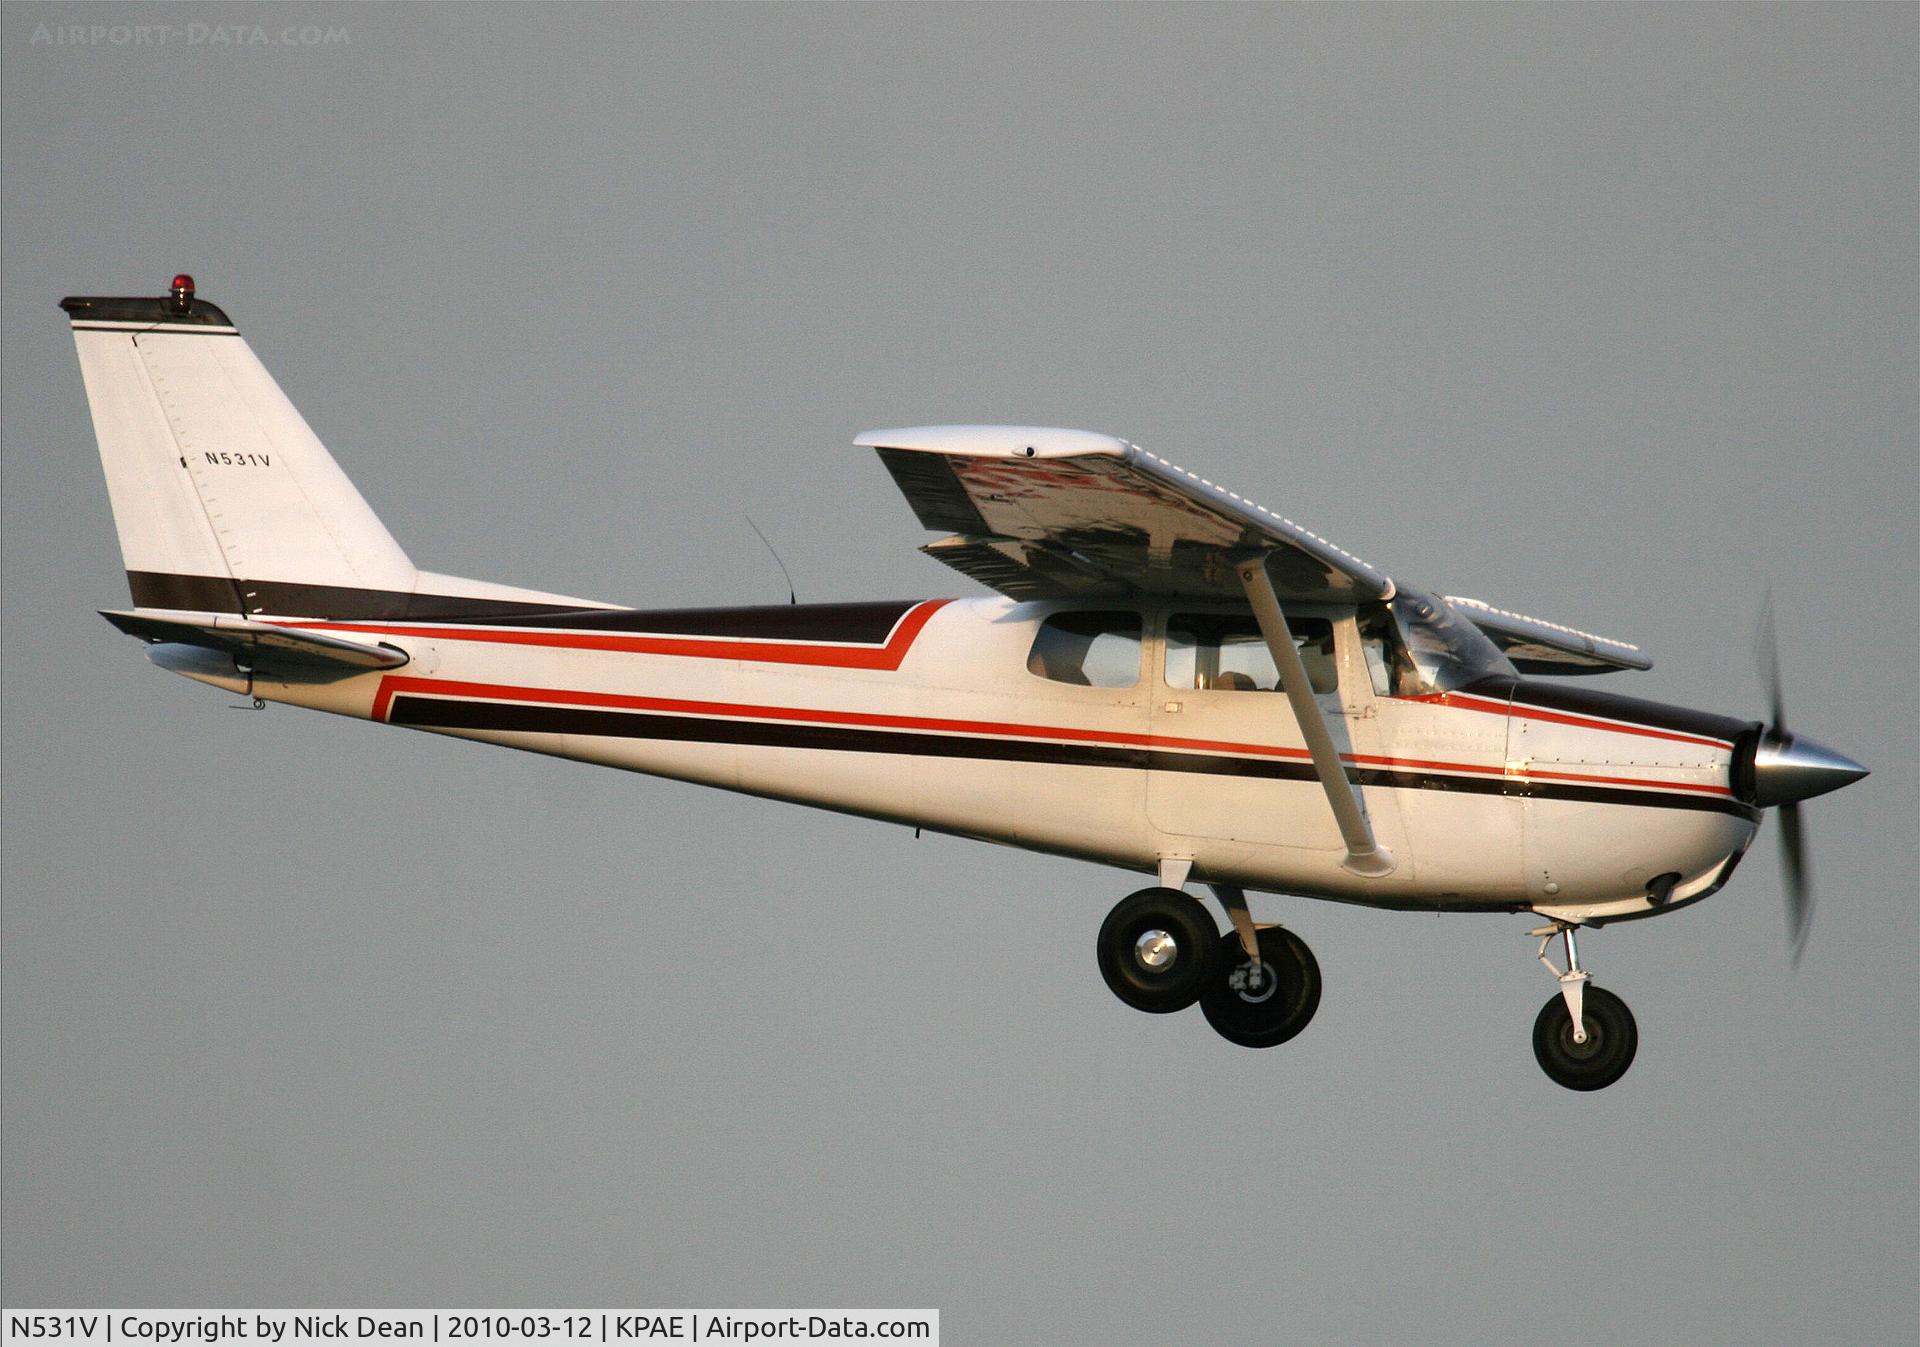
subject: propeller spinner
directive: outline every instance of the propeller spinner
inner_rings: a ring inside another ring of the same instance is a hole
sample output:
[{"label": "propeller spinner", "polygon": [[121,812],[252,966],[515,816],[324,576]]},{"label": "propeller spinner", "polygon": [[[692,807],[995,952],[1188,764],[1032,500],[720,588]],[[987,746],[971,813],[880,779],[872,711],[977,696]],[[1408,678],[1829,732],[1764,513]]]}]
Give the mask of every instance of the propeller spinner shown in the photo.
[{"label": "propeller spinner", "polygon": [[1805,827],[1799,807],[1802,801],[1836,790],[1870,774],[1867,768],[1816,741],[1787,732],[1773,607],[1770,593],[1764,602],[1757,639],[1758,664],[1767,695],[1770,723],[1762,731],[1750,758],[1749,797],[1754,805],[1780,808],[1780,845],[1791,960],[1797,965],[1810,929],[1814,897],[1809,873]]}]

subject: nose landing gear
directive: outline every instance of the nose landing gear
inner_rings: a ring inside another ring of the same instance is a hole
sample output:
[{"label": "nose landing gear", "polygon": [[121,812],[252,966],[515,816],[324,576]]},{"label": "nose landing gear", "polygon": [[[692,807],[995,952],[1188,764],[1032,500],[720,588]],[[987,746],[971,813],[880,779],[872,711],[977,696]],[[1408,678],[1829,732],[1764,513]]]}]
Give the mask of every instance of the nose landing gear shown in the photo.
[{"label": "nose landing gear", "polygon": [[[1591,974],[1580,967],[1573,924],[1558,921],[1528,933],[1542,939],[1537,957],[1560,984],[1560,992],[1543,1006],[1533,1027],[1533,1050],[1542,1069],[1552,1081],[1572,1091],[1594,1091],[1619,1081],[1631,1064],[1637,1049],[1637,1025],[1628,1007],[1617,995],[1589,985]],[[1556,936],[1564,939],[1568,966],[1564,972],[1546,954]]]}]

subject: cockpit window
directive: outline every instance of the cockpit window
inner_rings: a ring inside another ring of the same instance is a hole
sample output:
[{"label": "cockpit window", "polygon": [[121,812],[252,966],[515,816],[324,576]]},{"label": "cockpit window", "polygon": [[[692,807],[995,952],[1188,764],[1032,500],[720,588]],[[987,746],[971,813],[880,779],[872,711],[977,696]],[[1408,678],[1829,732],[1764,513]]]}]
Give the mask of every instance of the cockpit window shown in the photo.
[{"label": "cockpit window", "polygon": [[[1218,615],[1175,614],[1168,619],[1166,638],[1166,681],[1170,688],[1283,691],[1271,653],[1251,613]],[[1338,689],[1331,623],[1325,619],[1300,617],[1287,620],[1314,693],[1332,693]]]},{"label": "cockpit window", "polygon": [[1362,645],[1377,694],[1407,697],[1454,690],[1492,674],[1517,675],[1512,665],[1478,627],[1460,616],[1440,598],[1403,587],[1389,605],[1361,613],[1360,626]]},{"label": "cockpit window", "polygon": [[1040,626],[1027,660],[1030,672],[1055,682],[1105,688],[1128,688],[1138,684],[1142,649],[1142,618],[1138,612],[1112,611],[1108,612],[1063,612],[1048,617]]}]

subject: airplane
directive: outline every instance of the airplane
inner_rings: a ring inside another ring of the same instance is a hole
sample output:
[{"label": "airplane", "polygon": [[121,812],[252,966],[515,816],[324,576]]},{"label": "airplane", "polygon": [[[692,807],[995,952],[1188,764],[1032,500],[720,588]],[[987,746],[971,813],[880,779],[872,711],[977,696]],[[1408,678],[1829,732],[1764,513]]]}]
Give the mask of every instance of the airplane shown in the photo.
[{"label": "airplane", "polygon": [[[1238,493],[1116,437],[1068,428],[954,425],[868,431],[853,443],[874,451],[922,525],[945,535],[920,550],[995,592],[966,598],[647,611],[421,570],[386,529],[232,325],[183,273],[162,297],[65,298],[134,606],[102,613],[163,669],[252,698],[552,755],[1120,867],[1153,879],[1112,907],[1095,941],[1099,973],[1125,1006],[1161,1015],[1194,1006],[1228,1042],[1263,1049],[1292,1040],[1314,1016],[1323,986],[1314,953],[1290,928],[1252,918],[1249,893],[1303,896],[1398,911],[1532,913],[1539,960],[1557,983],[1533,1026],[1536,1061],[1557,1085],[1590,1092],[1620,1080],[1638,1050],[1634,1016],[1581,962],[1576,932],[1681,911],[1721,890],[1754,840],[1764,809],[1779,809],[1792,949],[1803,947],[1811,914],[1800,803],[1862,778],[1866,767],[1784,727],[1777,656],[1764,657],[1770,723],[1589,690],[1564,678],[1651,668],[1638,647],[1489,605],[1417,589]],[[1189,886],[1211,891],[1222,923]]]}]

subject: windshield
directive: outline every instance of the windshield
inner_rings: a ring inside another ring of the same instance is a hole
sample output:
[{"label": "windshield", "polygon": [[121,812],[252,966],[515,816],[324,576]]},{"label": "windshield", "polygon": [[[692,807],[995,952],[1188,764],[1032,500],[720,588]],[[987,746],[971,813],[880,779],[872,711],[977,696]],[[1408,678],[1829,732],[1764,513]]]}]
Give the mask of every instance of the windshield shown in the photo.
[{"label": "windshield", "polygon": [[[1512,665],[1487,636],[1434,595],[1402,588],[1391,602],[1391,623],[1381,611],[1362,620],[1363,638],[1370,647],[1377,638],[1382,646],[1376,680],[1385,675],[1390,678],[1392,695],[1407,696],[1455,690],[1489,675],[1518,676]],[[1376,663],[1370,648],[1369,662]]]}]

